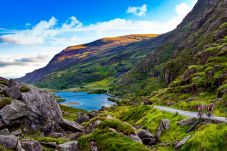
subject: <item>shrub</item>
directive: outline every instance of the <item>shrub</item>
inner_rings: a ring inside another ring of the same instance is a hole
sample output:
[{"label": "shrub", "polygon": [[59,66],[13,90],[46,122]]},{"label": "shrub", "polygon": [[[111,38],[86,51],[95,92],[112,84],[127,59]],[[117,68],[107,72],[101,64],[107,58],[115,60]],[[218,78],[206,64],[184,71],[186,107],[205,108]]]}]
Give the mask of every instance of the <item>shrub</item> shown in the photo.
[{"label": "shrub", "polygon": [[11,100],[12,102],[11,98],[7,97],[3,97],[2,101],[1,99],[0,102],[0,108],[2,108],[7,105],[11,104]]},{"label": "shrub", "polygon": [[31,89],[24,85],[20,87],[20,91],[23,93],[29,92],[30,90]]}]

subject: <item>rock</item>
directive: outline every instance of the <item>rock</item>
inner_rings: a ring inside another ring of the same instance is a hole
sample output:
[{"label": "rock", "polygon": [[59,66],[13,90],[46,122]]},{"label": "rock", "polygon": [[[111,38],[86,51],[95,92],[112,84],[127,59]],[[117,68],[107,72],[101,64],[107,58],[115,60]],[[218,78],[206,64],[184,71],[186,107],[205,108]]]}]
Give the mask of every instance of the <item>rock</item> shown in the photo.
[{"label": "rock", "polygon": [[[7,125],[14,124],[13,121],[20,118],[27,116],[29,114],[24,103],[20,101],[16,100],[13,100],[10,105],[6,105],[5,107],[1,109],[0,114],[2,117],[2,118]],[[21,120],[20,121],[21,123]]]},{"label": "rock", "polygon": [[141,130],[137,135],[138,135],[138,137],[142,139],[147,138],[155,138],[155,135],[151,134],[149,131],[145,130]]},{"label": "rock", "polygon": [[90,117],[88,115],[84,114],[82,115],[80,115],[76,120],[77,123],[82,123],[86,122],[90,120]]},{"label": "rock", "polygon": [[41,145],[45,146],[49,148],[56,148],[57,146],[56,142],[41,142]]},{"label": "rock", "polygon": [[17,131],[13,131],[12,134],[16,136],[20,136],[21,137],[23,135],[21,130],[15,130]]},{"label": "rock", "polygon": [[22,140],[21,143],[21,147],[26,151],[42,151],[43,150],[41,145],[38,141],[32,140]]},{"label": "rock", "polygon": [[138,142],[142,143],[142,141],[137,135],[131,134],[130,133],[130,137],[134,142]]},{"label": "rock", "polygon": [[60,131],[61,129],[59,125],[59,124],[54,121],[53,121],[46,123],[42,128],[42,130],[40,131],[44,132],[45,135],[50,135],[48,134],[53,133],[57,131]]},{"label": "rock", "polygon": [[87,133],[94,131],[96,127],[97,128],[99,124],[100,126],[101,121],[100,120],[96,120],[96,121],[90,124],[87,128],[86,132],[89,132]]},{"label": "rock", "polygon": [[50,122],[51,121],[57,121],[61,119],[62,119],[62,113],[58,104],[54,97],[50,94],[44,91],[42,91],[35,87],[28,85],[27,86],[30,90],[29,92],[25,93],[23,93],[22,101],[26,106],[26,108],[29,113],[29,114],[26,118],[26,123],[28,127],[29,128],[33,131],[34,130],[36,130],[40,128],[46,123]]},{"label": "rock", "polygon": [[164,130],[168,130],[170,126],[170,121],[168,119],[164,119],[162,120],[161,121],[159,127],[158,127],[156,135],[159,140],[161,136],[161,135]]},{"label": "rock", "polygon": [[98,148],[95,141],[91,141],[90,143],[90,147],[91,151],[98,151]]},{"label": "rock", "polygon": [[10,133],[8,129],[6,128],[1,130],[0,131],[0,135],[10,135]]},{"label": "rock", "polygon": [[154,138],[146,138],[142,139],[143,144],[150,146],[153,145],[157,144],[157,140]]},{"label": "rock", "polygon": [[64,134],[62,133],[56,132],[52,132],[54,133],[50,133],[49,136],[55,138],[59,138],[64,136]]},{"label": "rock", "polygon": [[94,110],[92,111],[87,114],[89,117],[89,118],[93,118],[97,116],[98,112],[99,111]]},{"label": "rock", "polygon": [[114,118],[110,115],[107,115],[107,119],[112,119]]},{"label": "rock", "polygon": [[76,140],[83,134],[81,132],[76,132],[78,133],[73,133],[69,135],[70,140],[73,140],[71,141]]},{"label": "rock", "polygon": [[180,126],[185,126],[193,124],[196,120],[196,118],[187,118],[189,119],[184,119],[178,122],[177,124],[182,125]]},{"label": "rock", "polygon": [[5,89],[4,89],[3,93],[7,96],[13,99],[14,99],[18,100],[22,98],[22,93],[20,91],[19,87],[15,86],[11,87],[9,87]]},{"label": "rock", "polygon": [[69,141],[71,142],[67,142],[63,144],[58,145],[57,148],[58,151],[79,151],[79,149],[78,142],[76,141]]},{"label": "rock", "polygon": [[186,143],[186,141],[192,136],[189,136],[191,135],[187,136],[180,141],[180,142],[175,145],[175,149],[177,149]]},{"label": "rock", "polygon": [[59,124],[60,124],[60,125],[63,129],[68,130],[74,132],[82,132],[84,128],[79,124],[75,122],[70,121],[66,119],[62,119]]},{"label": "rock", "polygon": [[13,135],[0,135],[0,145],[1,145],[8,149],[20,149],[21,147],[20,141],[17,139],[19,138],[17,138]]}]

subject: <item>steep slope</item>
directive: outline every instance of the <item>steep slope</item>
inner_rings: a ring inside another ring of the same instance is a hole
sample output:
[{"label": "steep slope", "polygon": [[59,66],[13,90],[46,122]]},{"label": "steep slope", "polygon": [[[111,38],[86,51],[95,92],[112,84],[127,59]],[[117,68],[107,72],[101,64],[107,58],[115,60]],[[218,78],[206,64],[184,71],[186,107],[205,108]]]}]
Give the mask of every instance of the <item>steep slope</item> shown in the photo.
[{"label": "steep slope", "polygon": [[111,92],[117,95],[132,95],[136,96],[141,95],[148,95],[160,85],[160,81],[164,81],[167,86],[169,84],[179,76],[183,74],[189,65],[203,65],[209,62],[210,57],[217,57],[216,59],[223,63],[221,70],[226,70],[226,66],[224,66],[226,63],[226,44],[225,40],[227,33],[226,25],[227,17],[227,0],[199,0],[193,9],[185,18],[181,24],[173,31],[161,36],[165,38],[163,43],[143,59],[140,63],[127,73],[123,75],[113,88]]},{"label": "steep slope", "polygon": [[[141,45],[139,42],[143,40],[148,40],[158,35],[150,34],[137,34],[133,35],[128,35],[119,37],[115,37],[105,38],[86,44],[73,46],[67,48],[55,56],[49,63],[46,67],[37,70],[31,73],[28,73],[26,76],[19,79],[18,80],[23,82],[37,84],[42,87],[48,87],[55,88],[59,89],[66,88],[70,82],[71,85],[67,87],[72,87],[72,83],[73,84],[77,85],[79,84],[74,82],[78,82],[81,83],[85,82],[103,80],[103,74],[111,74],[102,67],[100,66],[106,66],[106,68],[112,68],[107,65],[118,63],[121,60],[133,64],[132,60],[127,59],[131,56],[136,57],[143,56],[146,50],[139,52],[135,52],[135,50],[130,50],[125,46],[133,43],[139,43],[137,45]],[[132,67],[126,67],[126,69],[121,69],[121,71],[115,71],[119,74],[129,70]],[[94,71],[101,72],[105,72],[105,73],[95,74]],[[94,75],[92,76],[86,75],[91,73],[92,71]],[[79,78],[82,78],[86,81],[81,81]],[[90,67],[90,65],[94,65],[94,68]],[[51,80],[54,79],[54,81]]]}]

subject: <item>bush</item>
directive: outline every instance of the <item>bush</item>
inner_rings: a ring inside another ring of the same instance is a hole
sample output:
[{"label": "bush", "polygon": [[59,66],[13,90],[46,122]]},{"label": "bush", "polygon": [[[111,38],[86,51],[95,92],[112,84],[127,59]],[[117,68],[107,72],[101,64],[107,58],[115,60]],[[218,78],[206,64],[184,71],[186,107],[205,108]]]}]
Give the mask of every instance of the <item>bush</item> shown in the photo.
[{"label": "bush", "polygon": [[7,105],[11,104],[11,100],[12,102],[11,98],[7,97],[3,97],[2,101],[1,99],[0,102],[0,108],[2,108]]},{"label": "bush", "polygon": [[26,86],[21,86],[20,89],[21,92],[24,93],[31,91],[29,90],[31,89]]}]

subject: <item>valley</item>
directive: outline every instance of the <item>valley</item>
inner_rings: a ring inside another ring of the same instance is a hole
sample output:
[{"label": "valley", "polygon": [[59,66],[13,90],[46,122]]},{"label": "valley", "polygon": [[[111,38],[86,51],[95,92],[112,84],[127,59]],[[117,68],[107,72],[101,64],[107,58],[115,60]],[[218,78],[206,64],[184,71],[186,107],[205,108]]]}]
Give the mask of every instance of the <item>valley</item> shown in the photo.
[{"label": "valley", "polygon": [[0,77],[0,150],[33,151],[153,151],[225,151],[227,147],[227,39],[227,0],[198,0],[193,9],[174,30],[164,34],[135,34],[116,37],[108,37],[84,44],[70,46],[54,56],[46,66],[29,73],[23,77],[11,80]]}]

